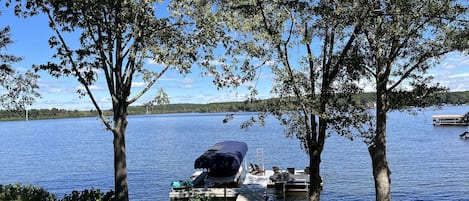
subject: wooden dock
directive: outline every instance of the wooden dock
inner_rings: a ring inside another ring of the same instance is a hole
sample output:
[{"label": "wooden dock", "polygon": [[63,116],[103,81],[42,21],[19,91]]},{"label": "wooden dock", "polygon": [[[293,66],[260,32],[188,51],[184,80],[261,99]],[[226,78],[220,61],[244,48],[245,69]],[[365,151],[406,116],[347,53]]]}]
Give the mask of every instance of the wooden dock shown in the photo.
[{"label": "wooden dock", "polygon": [[206,188],[208,189],[202,188],[193,188],[193,189],[185,191],[181,191],[177,192],[173,191],[169,193],[170,200],[174,201],[179,200],[187,200],[190,198],[198,197],[213,198],[222,198],[219,200],[232,200],[234,201],[238,195],[239,188]]},{"label": "wooden dock", "polygon": [[434,126],[468,126],[469,124],[469,113],[465,114],[467,115],[433,115],[432,117]]},{"label": "wooden dock", "polygon": [[[178,191],[170,191],[170,200],[173,201],[188,200],[191,198],[210,198],[214,200],[231,201],[270,201],[277,200],[278,196],[285,198],[285,193],[300,192],[304,195],[307,190],[307,186],[309,182],[306,181],[304,171],[297,171],[291,175],[297,182],[274,183],[268,178],[274,174],[274,172],[270,170],[266,170],[262,174],[254,175],[249,173],[245,175],[242,185],[235,188],[231,187],[223,188],[194,188]],[[281,190],[278,189],[276,185],[283,183]]]},{"label": "wooden dock", "polygon": [[260,175],[256,175],[250,174],[248,173],[244,179],[243,184],[239,190],[239,193],[236,201],[261,201],[266,200],[266,188],[268,180],[268,177],[264,174]]},{"label": "wooden dock", "polygon": [[263,186],[255,184],[248,184],[241,186],[241,188],[239,189],[239,193],[237,198],[236,201],[259,201],[266,200],[266,196],[265,191],[266,193],[266,188]]},{"label": "wooden dock", "polygon": [[239,188],[209,188],[208,190],[196,188],[189,191],[174,192],[170,192],[170,196],[171,200],[187,200],[194,197],[203,197],[218,198],[215,200],[223,200],[248,201],[262,201],[267,199],[265,193],[266,189],[264,186],[253,184],[246,184],[248,185],[243,185]]}]

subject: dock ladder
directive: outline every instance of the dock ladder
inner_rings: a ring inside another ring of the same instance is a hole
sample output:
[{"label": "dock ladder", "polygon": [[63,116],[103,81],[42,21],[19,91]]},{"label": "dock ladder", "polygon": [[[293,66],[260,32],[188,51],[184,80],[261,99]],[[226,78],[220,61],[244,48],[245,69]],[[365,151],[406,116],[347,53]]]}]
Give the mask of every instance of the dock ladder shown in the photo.
[{"label": "dock ladder", "polygon": [[256,165],[257,163],[260,167],[261,165],[262,170],[265,170],[264,163],[264,149],[262,148],[256,148]]}]

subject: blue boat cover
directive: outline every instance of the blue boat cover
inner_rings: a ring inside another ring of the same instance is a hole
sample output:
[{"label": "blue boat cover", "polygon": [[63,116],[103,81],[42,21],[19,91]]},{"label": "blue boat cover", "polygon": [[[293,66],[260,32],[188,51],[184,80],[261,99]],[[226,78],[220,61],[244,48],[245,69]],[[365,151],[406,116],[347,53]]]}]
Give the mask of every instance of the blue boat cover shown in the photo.
[{"label": "blue boat cover", "polygon": [[248,149],[247,144],[243,142],[235,141],[226,141],[220,142],[214,145],[195,160],[194,167],[197,169],[202,169],[200,168],[208,169],[208,175],[212,177],[227,177],[235,175],[240,167]]}]

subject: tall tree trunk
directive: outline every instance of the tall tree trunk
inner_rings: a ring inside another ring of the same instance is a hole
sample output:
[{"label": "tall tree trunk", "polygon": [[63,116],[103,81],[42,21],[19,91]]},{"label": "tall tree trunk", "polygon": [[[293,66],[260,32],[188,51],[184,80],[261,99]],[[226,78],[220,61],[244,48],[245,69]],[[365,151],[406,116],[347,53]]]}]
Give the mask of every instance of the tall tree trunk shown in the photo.
[{"label": "tall tree trunk", "polygon": [[391,172],[388,165],[386,154],[386,131],[387,95],[385,91],[386,84],[378,83],[377,92],[377,104],[376,111],[377,115],[376,126],[376,133],[373,144],[368,148],[370,156],[372,161],[373,173],[375,184],[376,201],[387,201],[391,200],[390,185],[391,181],[390,176]]},{"label": "tall tree trunk", "polygon": [[[326,122],[323,118],[319,117],[319,128],[317,132],[317,126],[315,118],[315,115],[312,115],[312,134],[309,140],[308,138],[309,156],[309,169],[310,173],[309,176],[310,184],[308,196],[310,201],[320,201],[320,196],[322,189],[322,179],[320,175],[320,170],[321,156],[325,141],[326,126],[327,126]],[[321,107],[321,109],[325,109],[325,107]]]},{"label": "tall tree trunk", "polygon": [[[310,118],[310,123],[311,127],[310,131],[312,132],[307,138],[309,158],[309,175],[310,185],[308,191],[308,196],[310,201],[320,201],[320,193],[322,189],[321,185],[322,181],[320,174],[321,153],[322,147],[318,150],[317,135],[318,135],[317,130],[316,115],[311,113]],[[316,90],[315,75],[315,69],[312,50],[310,44],[306,43],[305,45],[308,53],[309,71],[309,77],[311,85],[311,90],[310,92],[312,100],[316,99],[315,88]],[[308,25],[309,24],[305,23],[305,38],[309,37]]]},{"label": "tall tree trunk", "polygon": [[308,196],[310,201],[319,201],[320,199],[320,194],[322,189],[321,185],[320,166],[321,159],[320,158],[320,153],[316,146],[311,149],[310,150],[310,155],[309,153],[310,158],[309,167],[310,174],[309,175],[310,183],[309,192]]},{"label": "tall tree trunk", "polygon": [[128,183],[126,163],[125,132],[126,134],[127,120],[126,121],[127,113],[127,108],[126,104],[114,104],[114,121],[115,123],[113,132],[114,134],[114,158],[115,188],[116,200],[121,201],[129,201],[128,190]]}]

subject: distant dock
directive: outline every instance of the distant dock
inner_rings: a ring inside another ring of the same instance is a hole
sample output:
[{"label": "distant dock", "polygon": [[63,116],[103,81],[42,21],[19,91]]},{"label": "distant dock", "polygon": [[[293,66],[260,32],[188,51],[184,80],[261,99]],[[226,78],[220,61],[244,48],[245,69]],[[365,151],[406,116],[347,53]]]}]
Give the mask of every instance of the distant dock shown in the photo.
[{"label": "distant dock", "polygon": [[433,115],[432,117],[434,126],[467,126],[469,125],[468,114],[464,115]]}]

